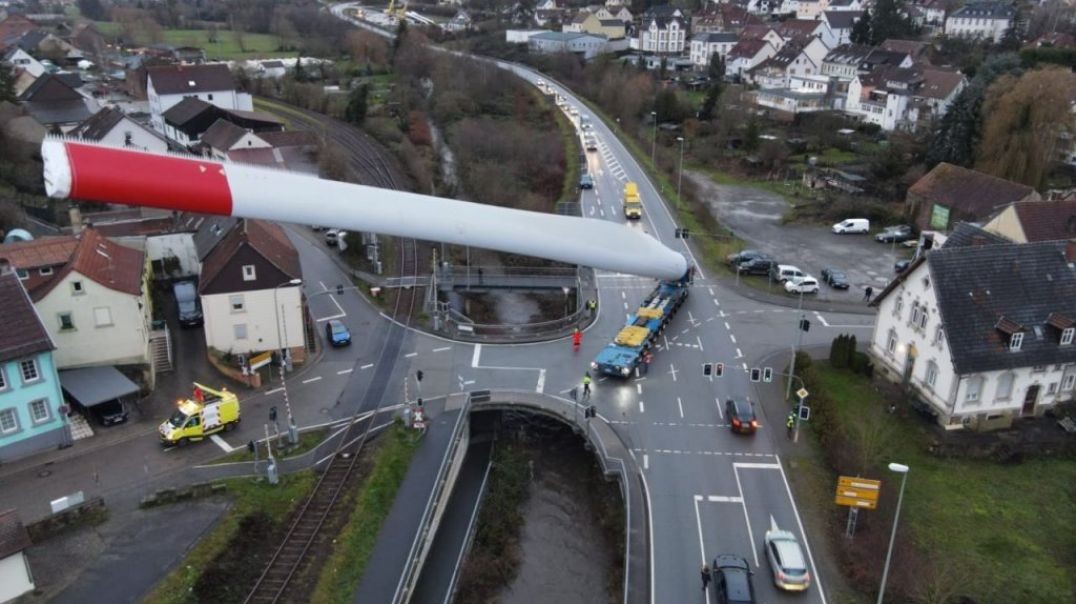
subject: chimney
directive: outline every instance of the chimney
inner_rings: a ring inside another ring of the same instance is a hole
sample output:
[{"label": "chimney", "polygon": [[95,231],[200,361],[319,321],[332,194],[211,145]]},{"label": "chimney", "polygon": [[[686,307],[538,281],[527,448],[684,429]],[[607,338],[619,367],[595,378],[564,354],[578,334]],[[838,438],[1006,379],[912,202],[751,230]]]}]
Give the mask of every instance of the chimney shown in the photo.
[{"label": "chimney", "polygon": [[1067,262],[1071,264],[1076,262],[1076,239],[1071,239],[1067,242],[1064,254]]},{"label": "chimney", "polygon": [[80,234],[83,228],[83,223],[80,208],[76,205],[72,204],[68,211],[72,230],[72,234],[76,235]]},{"label": "chimney", "polygon": [[11,265],[9,261],[5,259],[0,259],[0,276],[9,274],[13,270]]}]

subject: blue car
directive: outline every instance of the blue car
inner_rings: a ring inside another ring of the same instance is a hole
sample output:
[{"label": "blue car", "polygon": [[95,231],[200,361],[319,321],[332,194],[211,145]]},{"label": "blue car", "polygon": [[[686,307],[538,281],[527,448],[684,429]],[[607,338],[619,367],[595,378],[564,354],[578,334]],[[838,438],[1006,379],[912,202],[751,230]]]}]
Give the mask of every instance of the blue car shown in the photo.
[{"label": "blue car", "polygon": [[326,336],[331,346],[335,347],[348,346],[351,342],[351,335],[349,330],[343,322],[334,319],[327,322],[326,327]]}]

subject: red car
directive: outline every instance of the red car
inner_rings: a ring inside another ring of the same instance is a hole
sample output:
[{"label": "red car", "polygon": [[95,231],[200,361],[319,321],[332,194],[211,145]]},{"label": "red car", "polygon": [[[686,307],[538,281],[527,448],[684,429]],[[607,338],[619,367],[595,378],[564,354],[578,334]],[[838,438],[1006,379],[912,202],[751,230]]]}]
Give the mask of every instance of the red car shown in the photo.
[{"label": "red car", "polygon": [[752,404],[746,400],[733,400],[731,399],[726,401],[726,413],[731,430],[734,432],[745,434],[752,434],[757,430],[758,422]]}]

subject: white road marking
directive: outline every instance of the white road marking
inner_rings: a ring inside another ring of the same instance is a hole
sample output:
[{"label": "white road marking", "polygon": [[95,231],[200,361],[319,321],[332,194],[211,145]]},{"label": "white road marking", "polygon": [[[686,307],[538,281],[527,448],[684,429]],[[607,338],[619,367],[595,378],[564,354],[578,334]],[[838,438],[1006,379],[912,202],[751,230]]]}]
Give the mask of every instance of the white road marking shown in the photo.
[{"label": "white road marking", "polygon": [[742,503],[742,497],[728,496],[709,495],[706,499],[710,502],[723,503]]},{"label": "white road marking", "polygon": [[681,418],[684,418],[684,413],[682,405],[682,401],[680,397],[677,397],[679,412]]},{"label": "white road marking", "polygon": [[316,322],[321,322],[346,317],[347,315],[340,305],[336,300],[333,294],[329,294],[328,297],[338,309],[338,314],[317,319]]},{"label": "white road marking", "polygon": [[304,384],[310,383],[314,382],[319,381],[323,378],[320,376],[315,376],[317,377],[309,378],[301,381]]},{"label": "white road marking", "polygon": [[279,387],[265,392],[265,395],[269,395],[274,394],[280,392],[281,392],[285,389],[283,387]]},{"label": "white road marking", "polygon": [[724,325],[727,330],[731,330],[731,328],[729,322],[725,321],[724,324]]},{"label": "white road marking", "polygon": [[626,299],[626,292],[622,291],[621,290],[622,299]]},{"label": "white road marking", "polygon": [[645,454],[643,456],[643,464],[644,470],[648,470],[649,469],[648,456],[649,455]]},{"label": "white road marking", "polygon": [[745,523],[747,527],[749,539],[752,549],[755,566],[759,567],[757,548],[756,548],[747,508],[746,503],[743,499],[743,491],[738,472],[738,468],[742,465],[738,463],[733,463],[734,472],[734,476],[736,480],[737,488],[740,494],[742,508],[744,513]]},{"label": "white road marking", "polygon": [[404,354],[405,358],[412,358],[415,357],[419,353],[415,352]]},{"label": "white road marking", "polygon": [[605,216],[604,208],[599,208],[599,212],[600,216],[604,218]]},{"label": "white road marking", "polygon": [[476,344],[474,350],[472,360],[472,367],[478,367],[479,362],[481,353],[482,344]]},{"label": "white road marking", "polygon": [[714,297],[713,301],[716,306],[719,306],[719,303],[717,299],[715,298]]},{"label": "white road marking", "polygon": [[729,336],[733,344],[735,344],[737,343],[736,338],[734,334],[730,333]]},{"label": "white road marking", "polygon": [[814,313],[816,317],[823,325],[823,326],[830,327],[829,323],[828,323],[820,313],[816,311]]},{"label": "white road marking", "polygon": [[746,363],[743,363],[743,368],[746,373],[748,371],[748,367]]},{"label": "white road marking", "polygon": [[[693,499],[693,503],[695,511],[697,527],[697,532],[700,549],[701,561],[703,565],[707,564],[705,549],[702,532],[701,519],[699,508],[699,503],[702,499],[702,495],[695,495]],[[710,600],[709,589],[705,589],[704,592],[706,604],[710,604]]]},{"label": "white road marking", "polygon": [[697,345],[700,352],[704,352],[703,347],[701,342],[701,338],[697,335]]},{"label": "white road marking", "polygon": [[364,370],[373,367],[373,364],[366,364],[362,366],[361,365],[360,370]]},{"label": "white road marking", "polygon": [[347,369],[343,370],[337,371],[337,375],[342,375],[351,373],[354,370],[351,368]]},{"label": "white road marking", "polygon": [[711,296],[713,296],[715,295],[714,291],[712,287],[710,287],[709,286],[708,291]]},{"label": "white road marking", "polygon": [[231,446],[222,438],[218,434],[214,434],[210,436],[210,440],[219,446],[223,450],[227,453],[230,453],[236,449]]},{"label": "white road marking", "polygon": [[716,405],[719,417],[722,421],[724,420],[723,413],[722,409],[721,408],[720,398],[719,397],[715,397],[715,405]]},{"label": "white road marking", "polygon": [[674,382],[678,381],[677,380],[676,376],[677,372],[674,365],[670,363],[670,373],[672,376]]},{"label": "white road marking", "polygon": [[737,354],[736,358],[738,359],[743,357],[743,354],[740,348],[736,348],[736,354]]},{"label": "white road marking", "polygon": [[822,604],[826,604],[826,598],[817,571],[811,550],[807,541],[807,537],[796,505],[788,482],[779,458],[777,457],[778,463],[776,464],[786,488],[790,502],[791,502],[794,514],[800,533],[805,548],[812,568],[815,580],[815,585],[820,597]]},{"label": "white road marking", "polygon": [[642,393],[642,385],[638,383],[636,383],[637,391],[637,393],[641,395]]},{"label": "white road marking", "polygon": [[645,411],[645,406],[644,402],[640,400],[639,403],[639,409],[640,413],[644,413]]},{"label": "white road marking", "polygon": [[475,383],[475,380],[466,380],[461,383],[465,386],[470,385],[471,385]]},{"label": "white road marking", "polygon": [[623,306],[626,311],[629,307],[629,304],[627,302],[623,302]]},{"label": "white road marking", "polygon": [[445,347],[441,347],[433,349],[432,352],[440,352],[449,350],[451,349],[450,345]]},{"label": "white road marking", "polygon": [[539,372],[539,376],[536,387],[536,393],[543,393],[544,389],[546,374],[546,370],[542,368]]}]

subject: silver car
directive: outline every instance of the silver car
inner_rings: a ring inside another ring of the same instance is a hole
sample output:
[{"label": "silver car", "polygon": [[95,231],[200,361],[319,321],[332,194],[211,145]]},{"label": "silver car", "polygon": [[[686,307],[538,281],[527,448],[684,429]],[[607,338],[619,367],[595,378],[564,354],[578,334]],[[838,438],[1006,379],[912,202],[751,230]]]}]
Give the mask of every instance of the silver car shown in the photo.
[{"label": "silver car", "polygon": [[790,591],[804,591],[810,586],[810,576],[803,552],[794,534],[775,527],[765,533],[764,541],[767,559],[772,570],[774,583],[778,588]]}]

